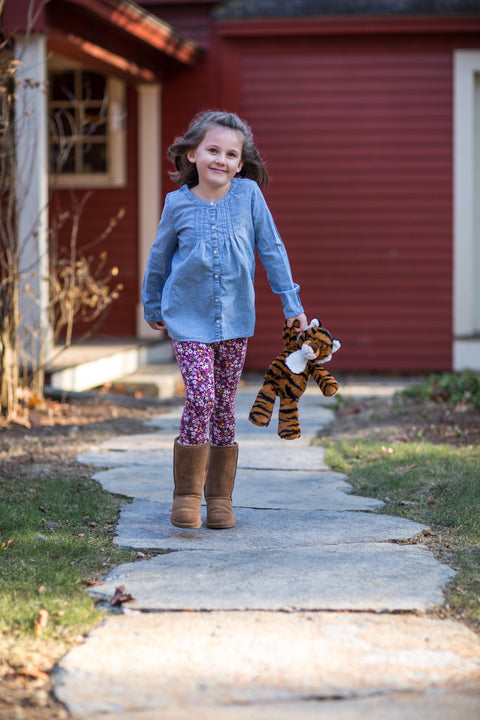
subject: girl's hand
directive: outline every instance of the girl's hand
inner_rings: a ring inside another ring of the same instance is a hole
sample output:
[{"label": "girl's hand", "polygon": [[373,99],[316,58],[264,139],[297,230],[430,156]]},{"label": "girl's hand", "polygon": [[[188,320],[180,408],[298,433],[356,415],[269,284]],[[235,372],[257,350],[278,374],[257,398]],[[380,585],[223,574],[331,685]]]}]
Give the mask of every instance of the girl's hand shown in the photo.
[{"label": "girl's hand", "polygon": [[161,331],[162,330],[166,330],[165,322],[161,321],[157,322],[152,322],[146,321],[147,323],[152,329]]},{"label": "girl's hand", "polygon": [[308,321],[306,315],[303,313],[299,315],[294,317],[288,318],[286,322],[288,327],[292,327],[295,320],[298,320],[300,324],[299,330],[300,332],[306,329],[308,325]]}]

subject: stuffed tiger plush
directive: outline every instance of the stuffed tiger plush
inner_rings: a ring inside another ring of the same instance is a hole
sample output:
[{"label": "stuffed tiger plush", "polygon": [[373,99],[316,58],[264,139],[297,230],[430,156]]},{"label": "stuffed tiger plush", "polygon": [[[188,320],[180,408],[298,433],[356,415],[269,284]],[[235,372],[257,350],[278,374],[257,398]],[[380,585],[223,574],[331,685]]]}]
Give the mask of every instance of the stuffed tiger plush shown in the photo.
[{"label": "stuffed tiger plush", "polygon": [[305,391],[310,375],[316,381],[325,396],[330,397],[338,391],[338,381],[326,370],[321,365],[331,359],[333,353],[341,347],[341,341],[334,339],[316,318],[303,332],[298,333],[299,321],[295,321],[294,325],[291,329],[285,324],[283,335],[285,350],[275,358],[265,373],[264,383],[258,394],[249,414],[249,420],[254,424],[260,426],[268,426],[272,417],[276,396],[280,398],[278,434],[282,439],[294,439],[300,437],[301,433],[298,415],[298,401]]}]

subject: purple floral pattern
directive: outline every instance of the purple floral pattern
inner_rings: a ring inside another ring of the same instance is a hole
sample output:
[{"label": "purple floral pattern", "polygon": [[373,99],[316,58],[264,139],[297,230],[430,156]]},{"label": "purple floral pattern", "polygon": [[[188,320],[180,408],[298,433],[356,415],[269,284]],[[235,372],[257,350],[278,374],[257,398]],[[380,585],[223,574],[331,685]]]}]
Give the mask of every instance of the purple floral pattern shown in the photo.
[{"label": "purple floral pattern", "polygon": [[180,342],[173,341],[174,350],[185,385],[185,404],[180,425],[179,442],[185,444],[202,444],[209,441],[214,445],[232,445],[235,440],[235,396],[243,368],[247,346],[247,338],[238,338],[209,344],[193,341]]}]

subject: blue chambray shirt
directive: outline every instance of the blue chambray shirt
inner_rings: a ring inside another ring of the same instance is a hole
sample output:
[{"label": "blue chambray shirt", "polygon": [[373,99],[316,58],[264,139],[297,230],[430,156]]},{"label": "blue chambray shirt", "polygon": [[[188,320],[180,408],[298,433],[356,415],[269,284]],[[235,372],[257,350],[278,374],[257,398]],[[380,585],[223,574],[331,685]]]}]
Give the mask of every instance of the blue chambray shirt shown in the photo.
[{"label": "blue chambray shirt", "polygon": [[256,182],[242,178],[233,178],[228,192],[215,202],[198,199],[186,185],[167,195],[157,233],[149,257],[142,287],[142,296],[145,320],[152,322],[164,321],[170,337],[178,341],[197,341],[209,343],[253,335],[255,322],[254,270],[256,249],[265,268],[271,288],[281,299],[285,317],[292,317],[304,312],[299,299],[299,286],[293,282],[287,254],[263,195]]}]

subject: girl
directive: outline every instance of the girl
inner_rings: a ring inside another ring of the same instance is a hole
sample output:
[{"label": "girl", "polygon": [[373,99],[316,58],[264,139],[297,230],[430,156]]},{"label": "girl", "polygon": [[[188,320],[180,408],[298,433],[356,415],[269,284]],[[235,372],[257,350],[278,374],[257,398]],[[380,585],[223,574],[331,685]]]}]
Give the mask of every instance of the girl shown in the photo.
[{"label": "girl", "polygon": [[180,528],[197,528],[201,526],[200,507],[203,488],[207,504],[206,526],[218,529],[234,527],[235,522],[231,500],[237,465],[238,445],[235,441],[234,402],[244,363],[248,338],[255,331],[254,286],[255,248],[265,268],[272,290],[279,295],[289,326],[298,318],[301,331],[308,325],[298,296],[299,286],[293,282],[286,251],[260,189],[268,183],[268,174],[255,146],[250,128],[237,115],[225,112],[206,112],[195,117],[185,135],[175,140],[167,152],[177,170],[170,175],[181,188],[167,195],[157,233],[149,256],[142,291],[145,319],[151,328],[168,331],[185,385],[185,403],[178,437],[174,444],[174,494],[171,523]]}]

